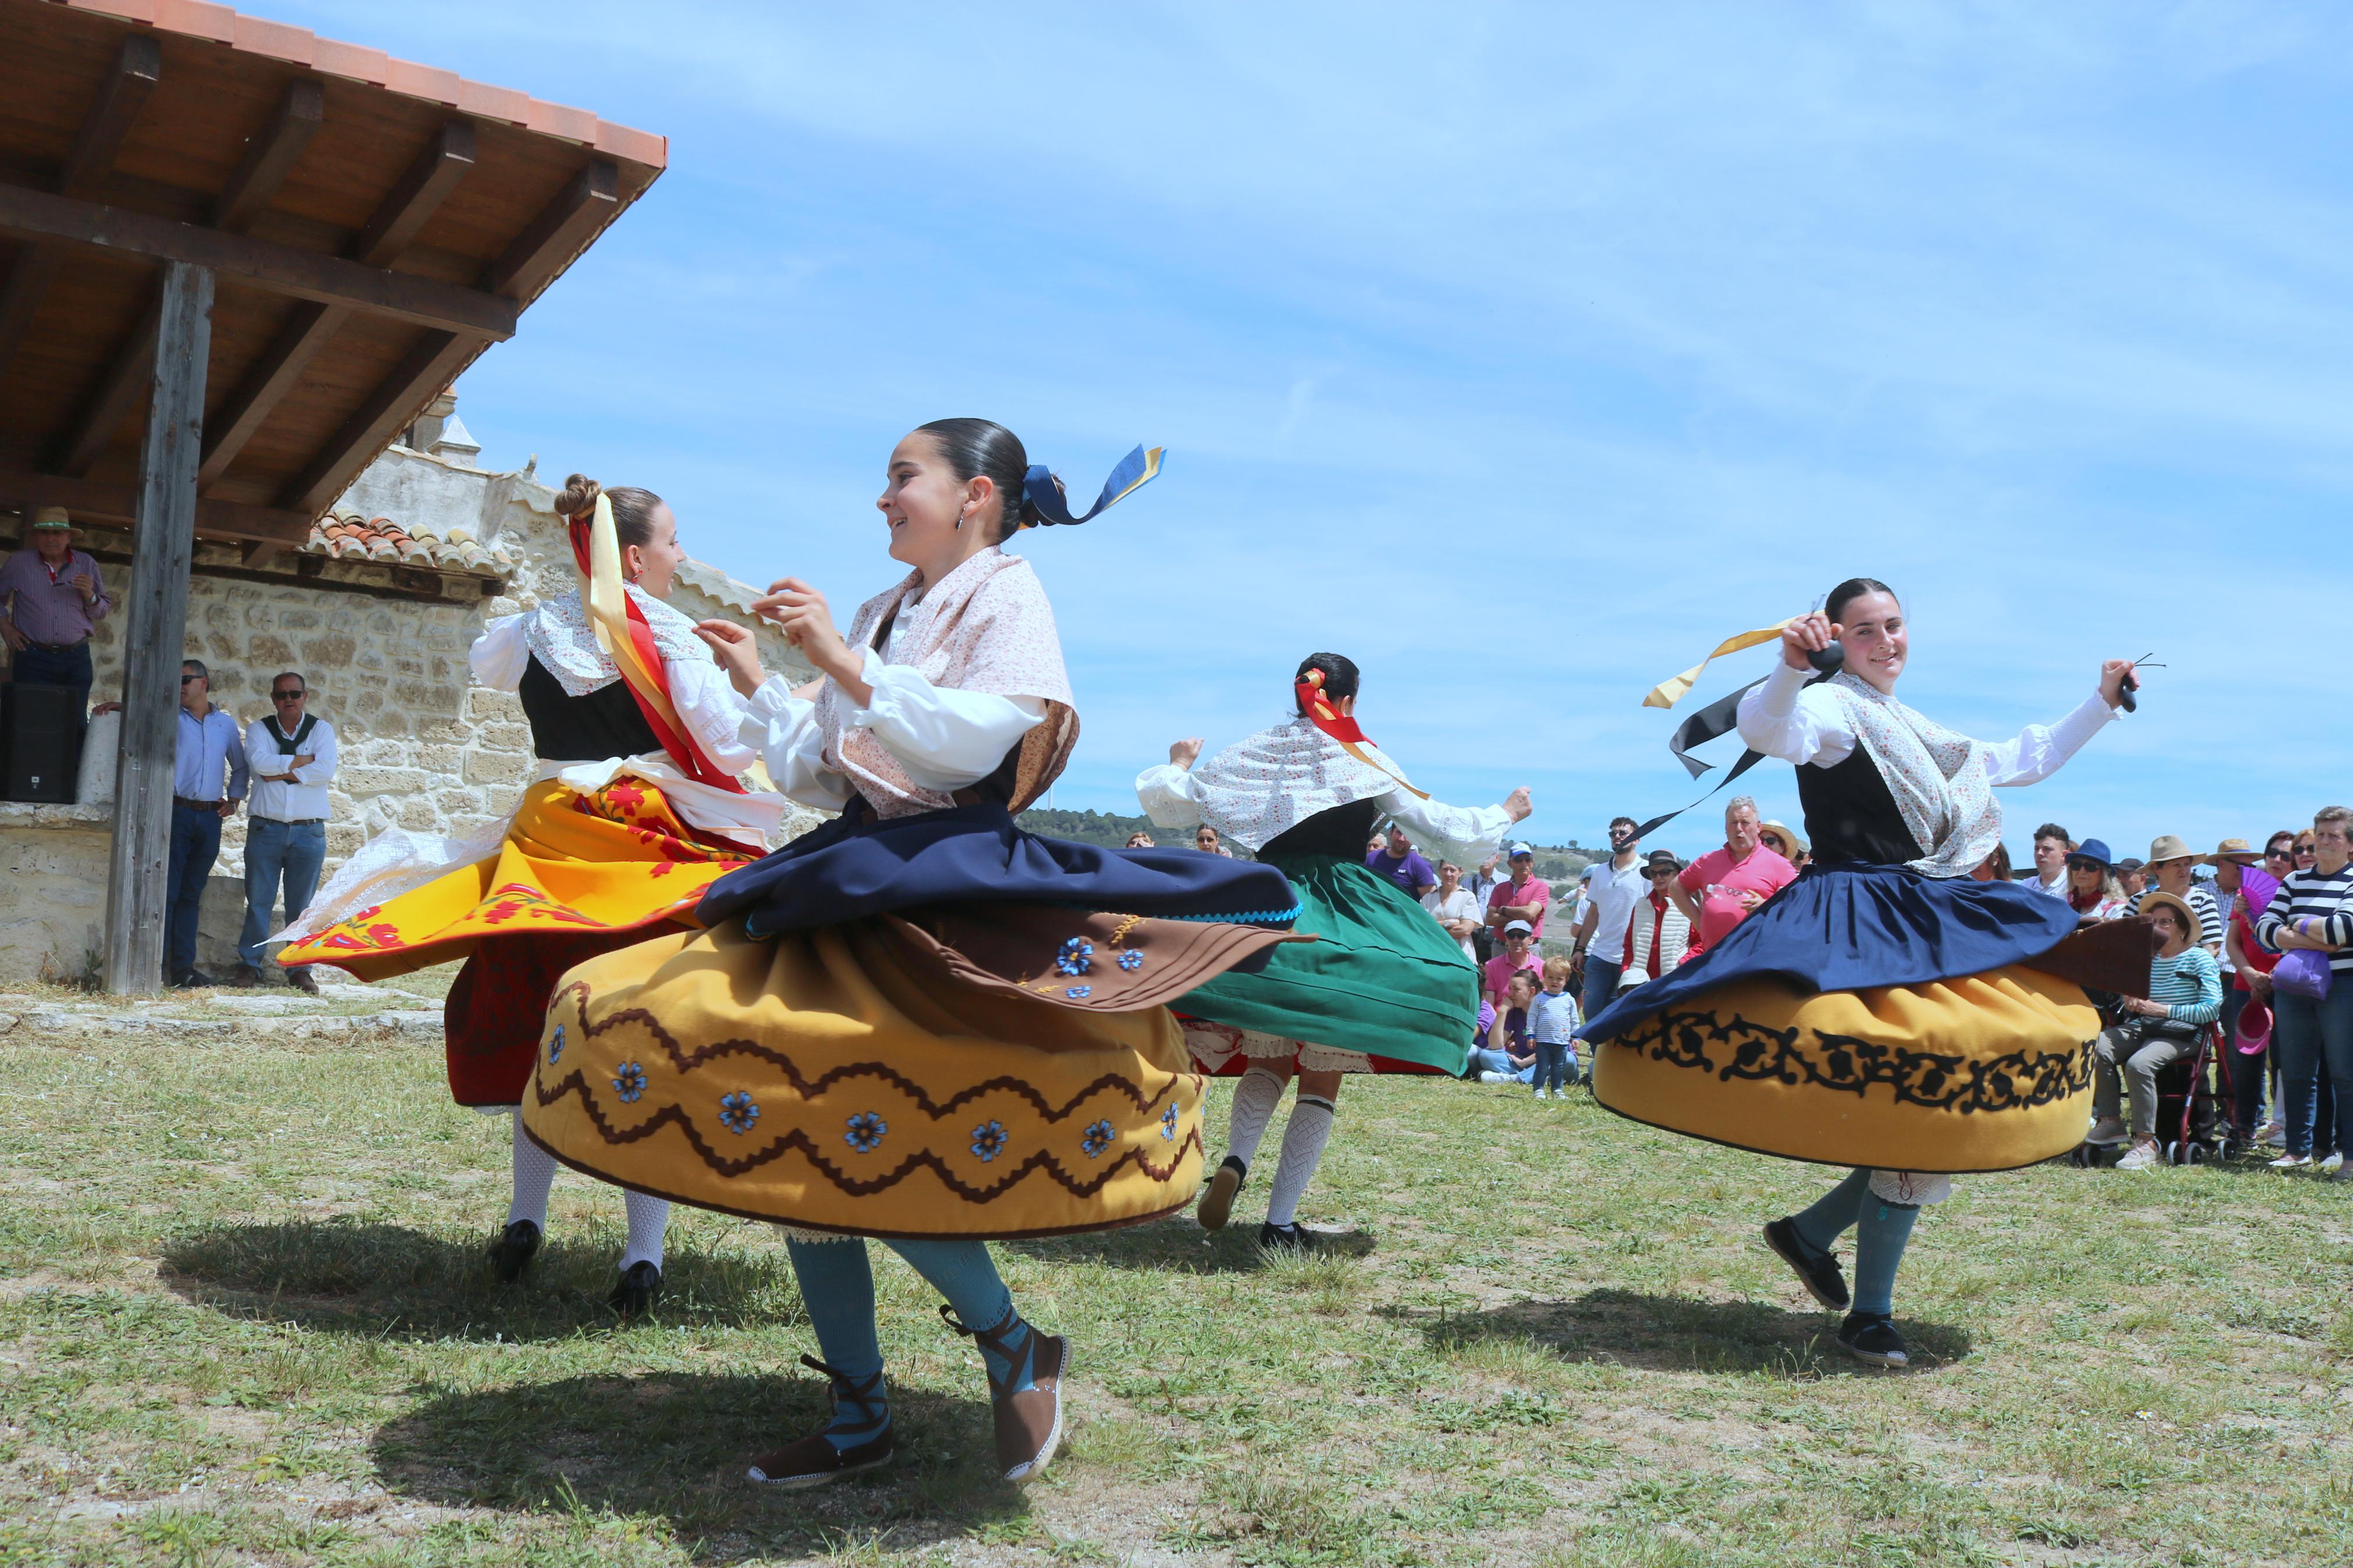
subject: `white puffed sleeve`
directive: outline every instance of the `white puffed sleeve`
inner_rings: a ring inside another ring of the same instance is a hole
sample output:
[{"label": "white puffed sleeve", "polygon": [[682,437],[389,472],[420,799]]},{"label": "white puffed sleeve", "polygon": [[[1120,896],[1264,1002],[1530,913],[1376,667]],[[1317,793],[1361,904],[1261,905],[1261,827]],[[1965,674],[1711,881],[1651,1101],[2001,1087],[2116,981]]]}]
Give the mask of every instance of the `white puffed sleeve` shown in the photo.
[{"label": "white puffed sleeve", "polygon": [[742,739],[746,706],[715,661],[665,658],[664,665],[673,705],[699,745],[712,763],[730,776],[739,776],[749,770],[758,752]]},{"label": "white puffed sleeve", "polygon": [[488,623],[484,633],[470,647],[469,659],[473,677],[491,689],[512,693],[517,690],[529,664],[530,650],[524,629],[525,612],[499,617]]},{"label": "white puffed sleeve", "polygon": [[2097,691],[2056,724],[2030,726],[2012,741],[1988,744],[1986,761],[1989,784],[1997,786],[2016,786],[2035,783],[2055,772],[2101,729],[2122,717],[2120,710],[2111,709]]},{"label": "white puffed sleeve", "polygon": [[1738,706],[1737,730],[1746,746],[1764,754],[1800,765],[1835,766],[1851,755],[1857,742],[1835,698],[1826,691],[1809,688],[1810,674],[1778,661],[1763,682],[1742,697]]},{"label": "white puffed sleeve", "polygon": [[1482,808],[1461,808],[1422,798],[1399,786],[1379,798],[1382,811],[1406,829],[1426,858],[1451,861],[1459,866],[1474,866],[1497,851],[1513,818],[1502,805]]},{"label": "white puffed sleeve", "polygon": [[912,666],[887,664],[870,648],[860,675],[872,689],[868,705],[846,712],[846,726],[869,729],[902,765],[913,783],[944,794],[968,786],[994,773],[1011,748],[1045,718],[1046,702],[1035,697],[1009,697],[935,687]]},{"label": "white puffed sleeve", "polygon": [[760,757],[777,789],[788,798],[814,809],[839,812],[846,806],[852,792],[847,778],[824,764],[822,733],[815,719],[815,703],[794,697],[783,676],[771,675],[745,703],[739,729],[739,744]]},{"label": "white puffed sleeve", "polygon": [[1202,820],[1198,785],[1190,771],[1171,763],[1145,769],[1136,779],[1135,788],[1144,810],[1155,826],[1174,829],[1192,826]]}]

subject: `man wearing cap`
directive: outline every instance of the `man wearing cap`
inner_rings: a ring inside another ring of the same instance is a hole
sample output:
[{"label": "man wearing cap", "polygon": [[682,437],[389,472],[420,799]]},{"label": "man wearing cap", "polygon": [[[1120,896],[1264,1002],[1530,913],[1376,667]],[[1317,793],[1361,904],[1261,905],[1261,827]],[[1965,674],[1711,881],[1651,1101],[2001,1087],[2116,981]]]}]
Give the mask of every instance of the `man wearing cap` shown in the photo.
[{"label": "man wearing cap", "polygon": [[76,690],[75,712],[86,721],[93,668],[88,642],[93,626],[112,609],[94,557],[73,547],[73,528],[64,508],[44,507],[30,514],[28,546],[12,552],[0,566],[0,600],[5,600],[5,615],[0,616],[0,637],[11,651],[11,679],[17,683],[69,687]]},{"label": "man wearing cap", "polygon": [[1573,973],[1581,969],[1582,988],[1580,1003],[1584,1017],[1595,1017],[1615,994],[1624,965],[1626,938],[1637,904],[1648,891],[1648,875],[1641,860],[1635,819],[1624,816],[1611,821],[1609,833],[1613,853],[1609,860],[1593,868],[1590,895],[1575,929],[1571,962]]},{"label": "man wearing cap", "polygon": [[[2212,890],[2196,881],[2193,872],[2200,859],[2179,835],[2160,835],[2151,845],[2147,869],[2154,878],[2158,888],[2188,904],[2200,920],[2194,941],[2211,953],[2219,954],[2224,933],[2221,912]],[[2128,900],[2127,913],[2137,915],[2147,894],[2146,890]]]},{"label": "man wearing cap", "polygon": [[2129,857],[2115,864],[2113,870],[2124,897],[2128,900],[2137,897],[2147,888],[2147,869],[2144,860]]},{"label": "man wearing cap", "polygon": [[1512,974],[1522,970],[1532,972],[1541,984],[1543,961],[1535,950],[1533,931],[1528,921],[1516,919],[1508,921],[1503,929],[1500,951],[1482,966],[1482,991],[1486,999],[1500,1014],[1507,1005],[1508,991]]},{"label": "man wearing cap", "polygon": [[1487,909],[1487,925],[1505,931],[1514,921],[1527,923],[1532,943],[1541,938],[1544,918],[1552,900],[1549,883],[1533,875],[1533,847],[1524,842],[1513,843],[1509,854],[1509,879],[1496,885],[1490,895]]},{"label": "man wearing cap", "polygon": [[1697,858],[1681,873],[1670,892],[1694,929],[1690,952],[1693,957],[1706,951],[1775,893],[1797,879],[1797,871],[1785,858],[1761,844],[1759,816],[1753,798],[1739,795],[1727,805],[1725,816],[1725,845]]}]

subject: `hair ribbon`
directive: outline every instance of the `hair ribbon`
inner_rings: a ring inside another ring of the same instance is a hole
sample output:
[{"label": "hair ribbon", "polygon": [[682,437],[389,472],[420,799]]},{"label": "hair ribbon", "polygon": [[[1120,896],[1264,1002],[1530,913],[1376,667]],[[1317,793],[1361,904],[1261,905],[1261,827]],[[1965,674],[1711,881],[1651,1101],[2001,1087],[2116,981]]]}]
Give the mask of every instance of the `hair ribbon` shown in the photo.
[{"label": "hair ribbon", "polygon": [[1353,716],[1341,714],[1324,690],[1325,671],[1311,668],[1294,683],[1294,691],[1300,710],[1313,726],[1335,742],[1348,756],[1389,776],[1409,793],[1423,800],[1430,797],[1411,784],[1361,729]]},{"label": "hair ribbon", "polygon": [[1034,507],[1047,524],[1075,525],[1089,521],[1160,474],[1165,447],[1147,448],[1139,445],[1113,469],[1093,506],[1082,514],[1073,515],[1049,467],[1032,464],[1026,471],[1022,497],[1025,507]]}]

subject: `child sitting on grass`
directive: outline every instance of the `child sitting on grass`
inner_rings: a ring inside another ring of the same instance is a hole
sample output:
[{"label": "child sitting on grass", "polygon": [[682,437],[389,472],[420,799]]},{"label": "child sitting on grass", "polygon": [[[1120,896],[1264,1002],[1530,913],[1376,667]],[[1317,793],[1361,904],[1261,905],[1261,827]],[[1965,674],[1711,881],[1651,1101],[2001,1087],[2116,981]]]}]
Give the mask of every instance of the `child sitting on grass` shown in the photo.
[{"label": "child sitting on grass", "polygon": [[1580,1077],[1572,1042],[1582,1021],[1577,1001],[1567,990],[1572,970],[1569,958],[1556,956],[1544,960],[1542,990],[1530,999],[1527,1031],[1534,1043],[1535,1055],[1535,1098],[1538,1100],[1566,1098],[1566,1087]]},{"label": "child sitting on grass", "polygon": [[1472,1050],[1470,1068],[1482,1083],[1494,1084],[1532,1082],[1537,1068],[1536,1048],[1528,1035],[1528,1015],[1536,992],[1536,973],[1531,969],[1515,972],[1506,984],[1504,1009],[1495,1015],[1486,1035],[1484,1047]]}]

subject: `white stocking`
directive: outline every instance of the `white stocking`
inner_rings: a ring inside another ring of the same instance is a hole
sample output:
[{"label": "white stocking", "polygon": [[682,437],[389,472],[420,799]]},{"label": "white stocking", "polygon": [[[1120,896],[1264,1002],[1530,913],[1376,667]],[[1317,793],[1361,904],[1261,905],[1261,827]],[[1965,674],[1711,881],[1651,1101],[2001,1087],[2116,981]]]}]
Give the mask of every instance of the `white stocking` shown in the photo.
[{"label": "white stocking", "polygon": [[512,1192],[508,1224],[528,1219],[544,1234],[549,1196],[557,1163],[554,1157],[528,1137],[524,1130],[519,1105],[512,1112]]},{"label": "white stocking", "polygon": [[1334,1121],[1334,1102],[1320,1097],[1303,1093],[1297,1097],[1286,1130],[1269,1198],[1268,1223],[1279,1226],[1293,1224],[1298,1203],[1315,1173]]},{"label": "white stocking", "polygon": [[668,1201],[629,1189],[624,1189],[628,1226],[628,1242],[618,1266],[624,1273],[638,1261],[649,1261],[659,1270],[662,1264],[667,1221],[670,1206]]},{"label": "white stocking", "polygon": [[1254,1158],[1272,1114],[1283,1093],[1286,1079],[1261,1067],[1252,1067],[1242,1076],[1233,1097],[1229,1124],[1228,1152],[1248,1166]]}]

